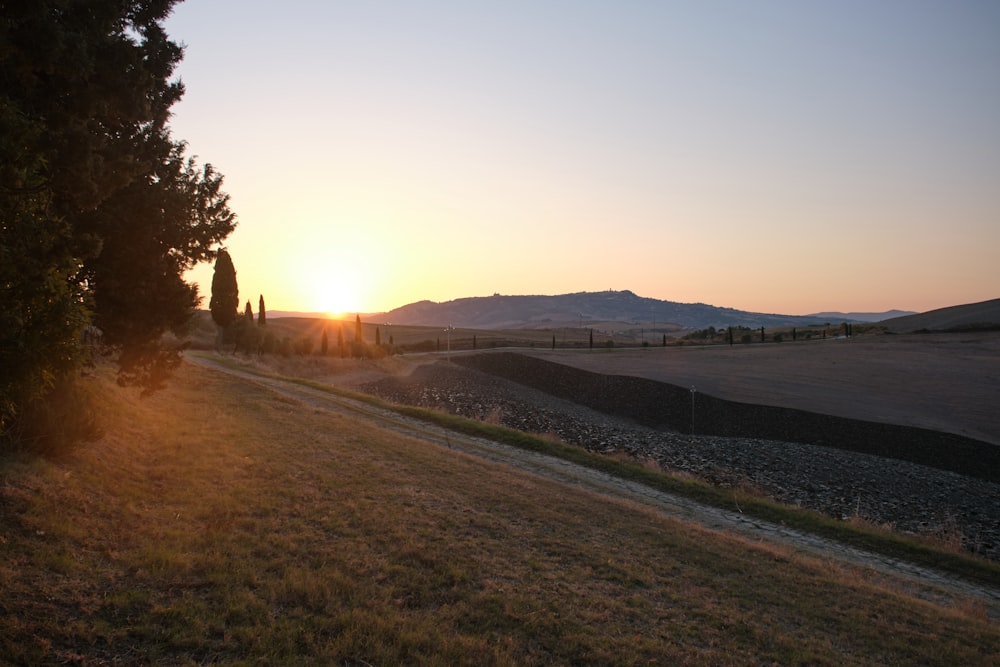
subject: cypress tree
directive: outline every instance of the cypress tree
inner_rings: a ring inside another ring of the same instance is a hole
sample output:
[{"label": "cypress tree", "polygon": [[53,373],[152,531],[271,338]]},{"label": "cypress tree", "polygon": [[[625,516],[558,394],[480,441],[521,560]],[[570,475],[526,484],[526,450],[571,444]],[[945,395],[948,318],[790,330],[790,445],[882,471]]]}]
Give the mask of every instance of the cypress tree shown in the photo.
[{"label": "cypress tree", "polygon": [[360,315],[356,315],[355,332],[355,340],[359,342],[363,341],[362,328],[362,324],[360,319]]},{"label": "cypress tree", "polygon": [[259,298],[258,317],[258,326],[265,327],[266,319],[266,315],[264,298],[261,294]]},{"label": "cypress tree", "polygon": [[237,317],[238,299],[238,288],[235,269],[231,258],[225,248],[219,250],[214,269],[210,307],[212,318],[219,327],[224,328],[230,325]]},{"label": "cypress tree", "polygon": [[381,346],[381,337],[380,330],[377,326],[375,333],[375,343],[376,347]]},{"label": "cypress tree", "polygon": [[326,327],[322,328],[321,345],[321,356],[327,356],[328,350],[328,336]]},{"label": "cypress tree", "polygon": [[250,301],[248,300],[246,304],[245,309],[244,316],[248,324],[252,324],[254,320],[253,314]]}]

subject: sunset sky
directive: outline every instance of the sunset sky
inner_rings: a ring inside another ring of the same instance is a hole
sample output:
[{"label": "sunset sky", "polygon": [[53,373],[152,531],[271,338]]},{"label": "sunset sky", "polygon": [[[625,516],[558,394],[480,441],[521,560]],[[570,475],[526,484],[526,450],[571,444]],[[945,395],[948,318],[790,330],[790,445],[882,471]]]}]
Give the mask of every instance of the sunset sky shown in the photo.
[{"label": "sunset sky", "polygon": [[[960,0],[562,1],[445,2],[186,0],[166,24],[172,37],[188,46],[179,73],[188,90],[172,121],[174,135],[223,173],[240,225],[227,244],[237,269],[242,303],[263,293],[269,310],[376,312],[418,301],[504,294],[540,294],[629,289],[642,296],[783,314],[839,311],[925,310],[1000,297],[1000,2]],[[208,300],[213,268],[205,266],[190,274]]]}]

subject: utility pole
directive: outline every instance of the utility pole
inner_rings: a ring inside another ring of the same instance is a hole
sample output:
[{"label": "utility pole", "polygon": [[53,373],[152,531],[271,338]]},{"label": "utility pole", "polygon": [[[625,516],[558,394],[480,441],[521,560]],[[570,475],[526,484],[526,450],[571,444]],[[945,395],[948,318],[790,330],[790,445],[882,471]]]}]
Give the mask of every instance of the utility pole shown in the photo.
[{"label": "utility pole", "polygon": [[695,432],[695,402],[696,388],[692,385],[690,389],[691,397],[691,433],[694,434]]}]

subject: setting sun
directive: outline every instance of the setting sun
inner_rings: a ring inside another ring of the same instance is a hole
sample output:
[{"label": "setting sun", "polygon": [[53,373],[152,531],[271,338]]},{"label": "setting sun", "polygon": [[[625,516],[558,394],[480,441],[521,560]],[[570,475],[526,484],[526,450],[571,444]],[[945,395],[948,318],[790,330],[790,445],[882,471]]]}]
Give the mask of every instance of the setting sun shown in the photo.
[{"label": "setting sun", "polygon": [[363,306],[357,279],[350,275],[350,271],[339,270],[322,272],[310,282],[314,286],[311,292],[303,296],[307,303],[312,304],[316,311],[325,313],[329,315],[338,315],[355,312]]}]

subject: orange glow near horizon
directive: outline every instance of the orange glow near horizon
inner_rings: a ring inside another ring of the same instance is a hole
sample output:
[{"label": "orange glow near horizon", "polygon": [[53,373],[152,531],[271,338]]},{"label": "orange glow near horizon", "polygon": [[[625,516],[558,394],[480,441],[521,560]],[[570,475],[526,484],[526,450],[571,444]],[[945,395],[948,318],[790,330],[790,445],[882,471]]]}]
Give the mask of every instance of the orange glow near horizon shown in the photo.
[{"label": "orange glow near horizon", "polygon": [[[498,3],[449,3],[446,13],[397,2],[390,11],[380,3],[313,3],[297,12],[277,11],[272,3],[244,3],[239,30],[217,30],[233,18],[225,3],[180,3],[168,23],[169,36],[188,45],[179,71],[187,92],[171,117],[172,134],[222,173],[240,226],[225,243],[236,266],[241,305],[263,294],[269,311],[377,314],[423,300],[439,302],[492,295],[544,295],[627,289],[642,297],[768,313],[922,311],[997,298],[1000,203],[995,187],[1000,180],[1000,77],[995,76],[1000,58],[1000,3],[971,3],[961,12],[942,2],[913,13],[904,0],[892,0],[877,9],[828,3],[751,3],[737,17],[712,3],[638,3],[625,11],[612,2],[575,4],[570,31],[563,11]],[[209,263],[189,273],[208,305],[213,267]]]},{"label": "orange glow near horizon", "polygon": [[333,316],[356,312],[363,307],[363,296],[352,266],[341,266],[318,267],[299,281],[303,286],[303,292],[294,300],[304,305],[295,309],[311,312],[321,312]]}]

